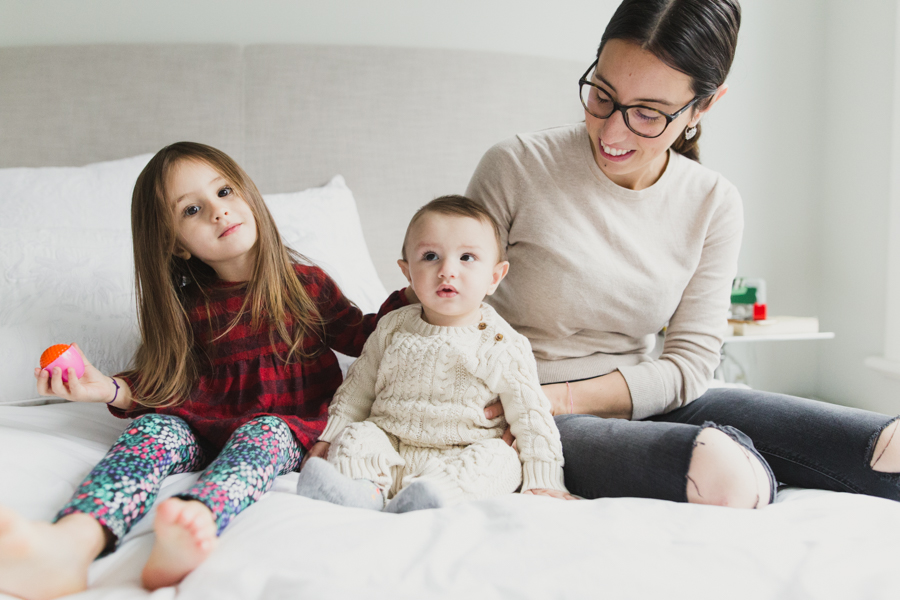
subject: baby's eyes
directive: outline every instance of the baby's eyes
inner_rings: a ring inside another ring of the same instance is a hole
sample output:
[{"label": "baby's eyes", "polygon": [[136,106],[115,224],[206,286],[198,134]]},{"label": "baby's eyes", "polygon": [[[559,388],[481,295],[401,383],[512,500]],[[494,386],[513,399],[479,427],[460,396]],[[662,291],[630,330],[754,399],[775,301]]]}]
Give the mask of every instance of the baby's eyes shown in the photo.
[{"label": "baby's eyes", "polygon": [[436,253],[432,252],[427,252],[423,254],[423,260],[428,261],[434,261],[438,259],[438,255]]},{"label": "baby's eyes", "polygon": [[199,206],[195,205],[190,205],[185,208],[183,212],[184,216],[192,216],[198,213],[200,210]]},{"label": "baby's eyes", "polygon": [[220,197],[224,197],[233,193],[233,189],[227,186],[222,187],[218,192],[218,196]]},{"label": "baby's eyes", "polygon": [[468,262],[472,262],[476,260],[476,257],[473,255],[468,253],[464,253],[460,258],[461,261]]}]

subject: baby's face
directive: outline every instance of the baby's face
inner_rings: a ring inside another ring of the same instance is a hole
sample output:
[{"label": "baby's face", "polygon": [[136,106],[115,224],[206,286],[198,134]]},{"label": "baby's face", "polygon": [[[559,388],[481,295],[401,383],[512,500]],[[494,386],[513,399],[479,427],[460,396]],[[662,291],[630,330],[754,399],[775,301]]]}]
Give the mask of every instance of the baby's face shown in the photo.
[{"label": "baby's face", "polygon": [[493,293],[508,270],[508,261],[500,262],[495,234],[490,224],[473,218],[426,212],[413,226],[409,233],[406,249],[407,261],[397,261],[423,306],[423,317],[430,324],[444,326],[467,326],[477,323],[481,318],[480,305],[485,296]]}]

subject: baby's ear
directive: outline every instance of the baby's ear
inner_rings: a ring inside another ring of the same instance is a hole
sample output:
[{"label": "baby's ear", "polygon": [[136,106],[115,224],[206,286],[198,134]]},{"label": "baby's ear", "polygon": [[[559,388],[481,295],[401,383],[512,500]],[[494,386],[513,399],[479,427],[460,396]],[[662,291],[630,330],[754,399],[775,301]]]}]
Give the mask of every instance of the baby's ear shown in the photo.
[{"label": "baby's ear", "polygon": [[492,274],[492,282],[487,292],[488,295],[492,295],[495,291],[504,277],[507,275],[509,268],[509,261],[502,261],[497,263],[494,268]]},{"label": "baby's ear", "polygon": [[397,263],[406,279],[411,285],[411,281],[408,262],[402,259],[398,259]]}]

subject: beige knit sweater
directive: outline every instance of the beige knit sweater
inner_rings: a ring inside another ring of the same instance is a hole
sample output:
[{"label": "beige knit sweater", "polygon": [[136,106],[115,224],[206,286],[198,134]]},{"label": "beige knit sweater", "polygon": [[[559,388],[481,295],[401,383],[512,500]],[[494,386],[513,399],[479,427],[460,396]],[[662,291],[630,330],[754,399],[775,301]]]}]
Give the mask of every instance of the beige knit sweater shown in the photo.
[{"label": "beige knit sweater", "polygon": [[[481,200],[500,223],[511,266],[509,275],[489,301],[514,328],[531,340],[542,383],[578,380],[620,371],[626,380],[633,400],[633,419],[640,419],[673,410],[699,397],[707,388],[718,362],[743,228],[742,204],[737,189],[720,175],[670,150],[667,168],[657,183],[639,192],[623,188],[610,181],[595,163],[584,123],[520,135],[495,145],[482,159],[468,187],[468,196]],[[661,357],[650,358],[657,333],[669,324]]]},{"label": "beige knit sweater", "polygon": [[[550,404],[540,387],[533,356],[528,340],[516,332],[488,305],[482,305],[482,322],[468,327],[445,327],[428,324],[421,318],[421,305],[415,304],[396,310],[383,317],[365,345],[362,355],[351,366],[346,379],[337,391],[329,409],[329,420],[321,440],[331,443],[348,424],[368,419],[385,431],[398,437],[402,443],[420,447],[447,448],[501,437],[507,422],[516,438],[520,458],[523,464],[523,491],[535,488],[565,490],[562,471],[563,457],[559,434],[550,411]],[[482,411],[499,396],[506,416],[489,421]]]}]

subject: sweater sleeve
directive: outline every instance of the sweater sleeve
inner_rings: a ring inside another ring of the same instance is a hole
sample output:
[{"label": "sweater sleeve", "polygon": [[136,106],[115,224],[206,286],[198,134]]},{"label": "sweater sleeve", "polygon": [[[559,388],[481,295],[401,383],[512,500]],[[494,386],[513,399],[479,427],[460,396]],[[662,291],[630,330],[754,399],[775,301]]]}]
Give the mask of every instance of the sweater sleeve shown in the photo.
[{"label": "sweater sleeve", "polygon": [[737,261],[742,239],[743,219],[741,199],[736,189],[731,187],[711,218],[705,238],[699,263],[684,291],[680,303],[668,323],[662,354],[658,359],[618,369],[627,382],[633,401],[633,419],[637,420],[672,411],[689,403],[705,392],[720,361],[720,352],[726,330],[731,286],[737,270]]},{"label": "sweater sleeve", "polygon": [[369,417],[376,395],[376,386],[378,370],[390,337],[399,321],[398,314],[394,313],[379,322],[374,333],[367,340],[360,356],[349,368],[346,379],[337,390],[329,407],[328,423],[319,440],[331,443],[344,428],[351,423],[360,422]]},{"label": "sweater sleeve", "polygon": [[364,314],[344,296],[337,284],[324,271],[317,267],[307,268],[307,289],[314,298],[325,325],[325,341],[327,346],[336,351],[346,355],[355,357],[359,356],[366,341],[375,328],[377,323],[383,316],[396,309],[409,304],[403,289],[395,291],[385,301],[377,314]]},{"label": "sweater sleeve", "polygon": [[563,476],[563,456],[560,435],[552,415],[550,403],[541,389],[534,358],[528,340],[523,336],[509,332],[504,341],[498,343],[494,348],[495,355],[491,370],[491,380],[486,383],[498,394],[508,423],[514,436],[523,466],[523,482],[521,491],[540,488],[566,491]]}]

